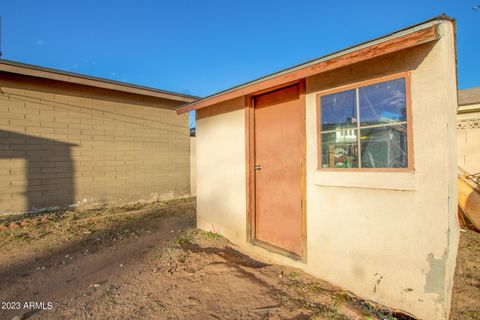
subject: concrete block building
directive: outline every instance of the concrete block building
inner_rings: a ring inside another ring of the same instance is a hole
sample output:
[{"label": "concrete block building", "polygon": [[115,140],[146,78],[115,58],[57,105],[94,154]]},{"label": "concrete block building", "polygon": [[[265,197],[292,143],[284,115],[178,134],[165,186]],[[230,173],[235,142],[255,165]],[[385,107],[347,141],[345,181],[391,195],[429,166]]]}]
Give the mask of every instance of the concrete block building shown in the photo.
[{"label": "concrete block building", "polygon": [[476,174],[480,173],[480,88],[473,88],[459,91],[459,101],[457,130],[458,144],[458,164],[462,169],[471,174]]},{"label": "concrete block building", "polygon": [[112,205],[190,195],[189,123],[187,115],[177,116],[175,108],[184,103],[194,101],[195,97],[76,74],[7,61],[0,59],[0,212],[19,212],[50,208],[96,204]]}]

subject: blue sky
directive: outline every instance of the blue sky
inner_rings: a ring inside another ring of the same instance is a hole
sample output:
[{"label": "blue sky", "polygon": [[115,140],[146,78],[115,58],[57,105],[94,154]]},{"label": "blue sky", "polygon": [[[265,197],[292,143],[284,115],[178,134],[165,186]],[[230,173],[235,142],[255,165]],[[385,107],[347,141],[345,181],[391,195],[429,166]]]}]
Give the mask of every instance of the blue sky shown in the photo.
[{"label": "blue sky", "polygon": [[170,1],[92,1],[88,0],[76,1],[17,1],[0,0],[0,14],[2,18],[2,44],[3,58],[23,62],[195,95],[204,96],[291,66],[397,30],[444,13],[457,18],[457,40],[459,89],[480,86],[480,12],[472,9],[480,0],[331,1],[238,0]]}]

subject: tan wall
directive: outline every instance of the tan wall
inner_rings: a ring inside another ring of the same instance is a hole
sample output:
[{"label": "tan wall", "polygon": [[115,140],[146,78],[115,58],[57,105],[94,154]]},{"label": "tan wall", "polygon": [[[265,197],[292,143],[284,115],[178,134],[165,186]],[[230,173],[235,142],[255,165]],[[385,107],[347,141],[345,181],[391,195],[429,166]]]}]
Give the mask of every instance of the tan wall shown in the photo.
[{"label": "tan wall", "polygon": [[471,173],[480,173],[480,104],[475,105],[460,106],[458,111],[468,111],[468,113],[460,113],[457,117],[457,130],[458,152],[458,165],[468,172]]},{"label": "tan wall", "polygon": [[[213,115],[214,106],[208,108],[197,122],[197,176],[198,226],[203,229],[220,232],[248,252],[274,262],[295,266],[364,297],[413,314],[421,319],[447,319],[449,310],[459,231],[456,215],[456,76],[452,24],[445,22],[441,27],[442,38],[436,43],[423,45],[377,59],[329,72],[307,79],[306,115],[307,145],[307,263],[297,262],[248,243],[246,236],[245,150],[245,114],[237,108],[242,105],[242,100],[227,102]],[[404,71],[411,71],[415,173],[324,173],[317,171],[317,149],[315,95],[318,91]],[[233,111],[224,105],[237,105]]]},{"label": "tan wall", "polygon": [[[411,313],[422,319],[446,319],[449,309],[459,230],[456,218],[456,87],[452,25],[446,22],[442,27],[443,37],[434,45],[426,45],[380,59],[371,64],[367,63],[310,78],[307,84],[307,153],[307,193],[309,270],[322,278],[353,291],[359,295]],[[344,173],[338,174],[317,172],[316,112],[315,93],[321,90],[385,75],[411,70],[411,82],[414,173]]]},{"label": "tan wall", "polygon": [[246,192],[245,187],[246,183],[245,170],[245,115],[243,107],[243,99],[236,99],[220,105],[210,111],[208,108],[197,111],[196,132],[197,172],[197,226],[202,229],[221,233],[236,243],[244,241],[246,233]]},{"label": "tan wall", "polygon": [[69,84],[0,73],[0,137],[2,142],[0,146],[0,212],[26,210],[66,205],[99,203],[118,204],[135,201],[186,195],[189,191],[189,133],[187,116],[178,116],[172,109],[179,102]]},{"label": "tan wall", "polygon": [[196,196],[196,144],[195,137],[190,137],[190,188],[191,194],[192,196]]}]

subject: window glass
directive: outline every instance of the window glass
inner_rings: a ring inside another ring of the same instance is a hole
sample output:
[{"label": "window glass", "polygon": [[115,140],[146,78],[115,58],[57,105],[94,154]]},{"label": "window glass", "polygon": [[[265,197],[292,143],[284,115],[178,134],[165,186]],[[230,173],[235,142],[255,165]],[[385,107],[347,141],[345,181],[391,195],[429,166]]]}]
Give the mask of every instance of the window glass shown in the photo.
[{"label": "window glass", "polygon": [[349,130],[338,130],[334,132],[326,133],[322,134],[322,167],[327,168],[353,168],[358,167],[358,148],[357,129],[351,129]]},{"label": "window glass", "polygon": [[355,89],[323,96],[321,98],[321,131],[327,131],[343,128],[356,127],[357,117]]},{"label": "window glass", "polygon": [[321,125],[320,129],[321,141],[321,168],[408,168],[408,150],[406,88],[406,78],[397,79],[332,94],[320,96],[320,107]]},{"label": "window glass", "polygon": [[393,125],[364,129],[360,129],[361,137],[361,167],[366,168],[404,168],[408,167],[408,157],[407,148],[408,144],[407,137],[407,130],[406,125]]},{"label": "window glass", "polygon": [[365,126],[397,122],[406,121],[406,105],[405,82],[405,78],[395,79],[397,80],[388,81],[364,87],[359,88],[359,98],[360,120],[361,126]]}]

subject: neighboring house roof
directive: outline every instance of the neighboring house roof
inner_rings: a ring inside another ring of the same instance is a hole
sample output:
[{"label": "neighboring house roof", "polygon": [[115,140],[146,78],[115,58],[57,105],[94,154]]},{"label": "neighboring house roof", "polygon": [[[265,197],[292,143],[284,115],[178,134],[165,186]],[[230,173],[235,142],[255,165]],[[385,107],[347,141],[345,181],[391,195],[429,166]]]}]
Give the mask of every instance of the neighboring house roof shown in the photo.
[{"label": "neighboring house roof", "polygon": [[459,106],[474,104],[480,104],[480,87],[468,89],[463,90],[459,90],[458,95]]},{"label": "neighboring house roof", "polygon": [[373,58],[432,41],[437,40],[439,37],[436,26],[446,20],[451,21],[455,21],[445,15],[441,15],[427,21],[393,33],[319,58],[272,74],[234,87],[193,102],[185,104],[176,109],[178,114],[187,112],[205,107],[228,100],[251,94],[257,94],[267,89],[283,86],[316,74]]},{"label": "neighboring house roof", "polygon": [[187,103],[197,100],[198,97],[142,86],[107,79],[53,69],[2,59],[0,59],[0,71],[22,75],[35,77],[59,81],[107,89],[159,98],[172,100]]}]

